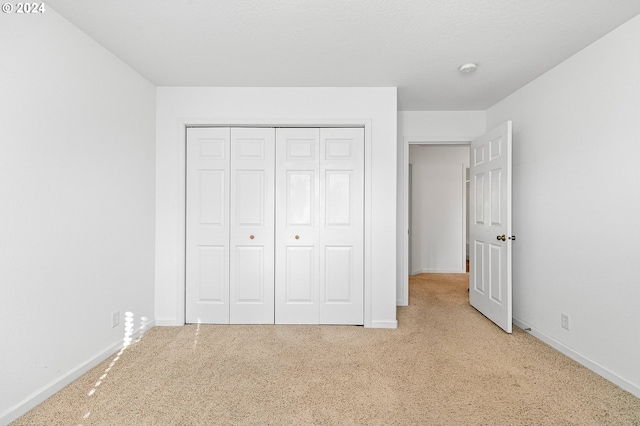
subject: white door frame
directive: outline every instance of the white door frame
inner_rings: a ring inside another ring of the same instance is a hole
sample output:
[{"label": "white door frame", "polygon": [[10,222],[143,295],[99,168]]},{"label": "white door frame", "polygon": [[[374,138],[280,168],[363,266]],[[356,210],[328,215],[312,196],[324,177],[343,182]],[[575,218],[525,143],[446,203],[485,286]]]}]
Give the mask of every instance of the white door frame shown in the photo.
[{"label": "white door frame", "polygon": [[364,327],[372,327],[372,160],[371,151],[372,131],[372,120],[368,118],[340,119],[322,118],[312,118],[296,120],[271,118],[235,118],[187,118],[179,119],[177,125],[177,138],[178,142],[177,169],[178,217],[177,224],[178,272],[176,294],[176,320],[185,325],[185,297],[186,283],[185,278],[186,264],[186,243],[185,239],[186,209],[186,127],[337,127],[360,127],[365,129],[365,142],[364,211]]},{"label": "white door frame", "polygon": [[413,196],[412,194],[413,182],[412,183],[413,175],[412,165],[409,161],[408,166],[408,175],[409,173],[407,189],[408,202],[407,215],[408,215],[407,228],[408,229],[407,236],[408,240],[407,245],[407,256],[408,272],[411,273],[412,269],[412,258],[411,260],[412,252],[411,248],[412,240],[412,218]]},{"label": "white door frame", "polygon": [[467,186],[466,172],[469,167],[469,163],[462,163],[462,204],[463,208],[462,229],[462,247],[463,245],[462,262],[463,268],[466,272],[467,250],[468,235],[467,228],[468,208],[467,197],[468,193]]},{"label": "white door frame", "polygon": [[469,146],[474,137],[467,136],[453,137],[449,136],[445,137],[419,136],[411,137],[407,136],[403,137],[403,186],[403,212],[402,219],[403,223],[402,232],[402,242],[401,261],[397,268],[400,270],[400,285],[396,297],[398,306],[407,306],[409,302],[408,280],[409,274],[409,265],[408,258],[409,252],[408,245],[409,241],[408,234],[409,230],[408,193],[408,182],[409,148],[411,144],[450,146]]}]

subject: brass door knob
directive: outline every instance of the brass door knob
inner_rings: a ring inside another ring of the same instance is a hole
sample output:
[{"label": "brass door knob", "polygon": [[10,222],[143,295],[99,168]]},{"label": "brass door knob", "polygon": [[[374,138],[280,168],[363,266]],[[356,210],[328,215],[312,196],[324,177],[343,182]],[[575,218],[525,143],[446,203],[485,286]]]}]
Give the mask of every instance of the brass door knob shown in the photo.
[{"label": "brass door knob", "polygon": [[502,234],[504,235],[498,236],[497,235],[497,240],[506,241],[506,235]]},{"label": "brass door knob", "polygon": [[296,235],[295,238],[297,240],[300,238],[299,235]]},{"label": "brass door knob", "polygon": [[249,239],[250,237],[250,239],[254,239],[254,235],[250,235]]}]

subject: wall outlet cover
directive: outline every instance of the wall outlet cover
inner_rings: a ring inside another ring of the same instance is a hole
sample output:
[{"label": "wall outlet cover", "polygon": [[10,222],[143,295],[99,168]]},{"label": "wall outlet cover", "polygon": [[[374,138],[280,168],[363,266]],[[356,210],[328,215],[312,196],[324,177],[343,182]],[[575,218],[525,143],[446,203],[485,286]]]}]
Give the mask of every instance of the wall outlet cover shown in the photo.
[{"label": "wall outlet cover", "polygon": [[113,311],[111,315],[111,325],[113,329],[119,325],[119,311]]},{"label": "wall outlet cover", "polygon": [[570,330],[569,321],[569,315],[562,313],[561,316],[561,327],[567,330]]}]

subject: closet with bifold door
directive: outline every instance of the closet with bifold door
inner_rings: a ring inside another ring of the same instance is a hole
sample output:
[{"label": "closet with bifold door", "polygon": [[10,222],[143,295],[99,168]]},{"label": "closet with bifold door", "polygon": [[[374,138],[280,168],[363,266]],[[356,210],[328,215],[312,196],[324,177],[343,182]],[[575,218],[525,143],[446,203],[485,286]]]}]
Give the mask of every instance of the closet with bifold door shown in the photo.
[{"label": "closet with bifold door", "polygon": [[239,324],[364,324],[364,128],[270,128],[192,127],[187,129],[186,148],[186,296],[186,323]]},{"label": "closet with bifold door", "polygon": [[274,180],[275,128],[187,128],[186,205],[186,323],[274,323]]}]

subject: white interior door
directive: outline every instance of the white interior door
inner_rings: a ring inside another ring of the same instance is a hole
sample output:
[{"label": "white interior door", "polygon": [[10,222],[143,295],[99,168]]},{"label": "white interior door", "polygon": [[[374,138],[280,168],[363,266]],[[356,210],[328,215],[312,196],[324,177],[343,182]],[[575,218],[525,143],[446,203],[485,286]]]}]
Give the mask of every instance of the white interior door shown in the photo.
[{"label": "white interior door", "polygon": [[229,216],[229,186],[230,128],[187,128],[186,153],[187,157],[186,174],[186,323],[229,323],[229,235],[230,231]]},{"label": "white interior door", "polygon": [[322,128],[320,132],[320,214],[319,221],[320,309],[319,324],[343,324],[362,325],[364,318],[363,310],[364,264],[364,129],[360,128]]},{"label": "white interior door", "polygon": [[511,258],[512,231],[511,226],[511,186],[512,168],[511,163],[512,141],[512,127],[509,121],[481,137],[471,142],[470,193],[470,287],[469,296],[471,305],[509,334],[512,330],[512,281]]},{"label": "white interior door", "polygon": [[274,324],[274,212],[275,128],[231,128],[230,250],[230,324]]},{"label": "white interior door", "polygon": [[277,129],[276,138],[276,296],[276,323],[315,324],[363,324],[363,298],[364,226],[363,221],[364,189],[364,129]]},{"label": "white interior door", "polygon": [[278,128],[276,134],[276,231],[275,320],[276,324],[317,324],[319,320],[319,166],[320,151],[319,140],[319,129],[297,128]]},{"label": "white interior door", "polygon": [[186,277],[186,321],[192,323],[276,323],[313,324],[363,324],[364,258],[364,129],[188,128],[187,134]]}]

